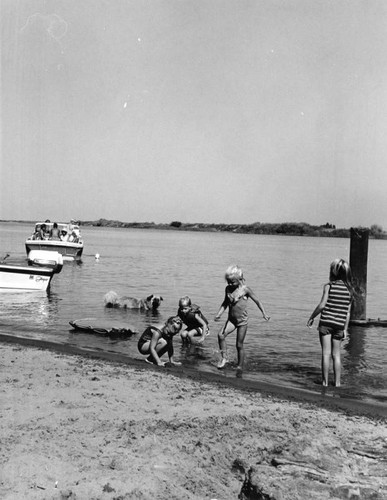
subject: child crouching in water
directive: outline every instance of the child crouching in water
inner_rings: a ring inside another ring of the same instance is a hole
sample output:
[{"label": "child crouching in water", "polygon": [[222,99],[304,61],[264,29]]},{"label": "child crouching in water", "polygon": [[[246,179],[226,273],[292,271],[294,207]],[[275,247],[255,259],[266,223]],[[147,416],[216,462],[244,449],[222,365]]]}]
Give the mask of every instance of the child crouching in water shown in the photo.
[{"label": "child crouching in water", "polygon": [[234,265],[229,267],[226,271],[225,276],[227,283],[225,290],[225,297],[215,318],[215,321],[219,321],[222,314],[228,307],[228,319],[218,335],[218,342],[222,358],[218,366],[219,369],[223,369],[227,362],[227,354],[226,337],[236,329],[237,330],[236,345],[238,360],[237,371],[243,370],[245,356],[244,343],[248,325],[247,300],[250,298],[259,308],[265,320],[269,321],[270,317],[266,315],[263,305],[253,291],[244,284],[243,270],[239,267]]},{"label": "child crouching in water", "polygon": [[349,264],[344,259],[335,259],[330,266],[330,271],[329,282],[324,285],[322,298],[307,322],[307,326],[311,328],[315,317],[321,314],[318,327],[320,342],[322,350],[321,371],[322,369],[322,385],[328,387],[330,358],[332,357],[334,374],[334,382],[336,387],[340,387],[341,383],[341,354],[340,349],[342,340],[347,337],[347,330],[349,322],[351,305],[353,294],[351,271]]},{"label": "child crouching in water", "polygon": [[173,337],[180,332],[182,326],[182,322],[180,318],[176,316],[173,316],[168,318],[164,325],[160,328],[152,325],[147,327],[138,341],[138,350],[141,354],[149,356],[144,360],[148,363],[160,366],[166,366],[165,362],[161,361],[162,355],[168,352],[169,364],[178,366],[182,363],[174,361],[173,357],[174,353],[173,341]]},{"label": "child crouching in water", "polygon": [[199,306],[192,304],[190,297],[186,296],[179,299],[179,306],[177,314],[186,326],[186,329],[181,332],[181,336],[183,344],[194,343],[201,344],[209,333],[208,321],[202,313]]}]

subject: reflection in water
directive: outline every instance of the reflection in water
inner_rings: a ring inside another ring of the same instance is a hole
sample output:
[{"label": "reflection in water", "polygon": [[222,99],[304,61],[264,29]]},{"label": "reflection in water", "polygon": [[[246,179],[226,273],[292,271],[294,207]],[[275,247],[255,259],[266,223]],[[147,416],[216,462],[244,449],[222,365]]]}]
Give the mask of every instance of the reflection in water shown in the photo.
[{"label": "reflection in water", "polygon": [[348,375],[354,375],[359,373],[366,368],[365,347],[366,329],[361,327],[350,327],[348,335],[348,340],[344,344],[343,349],[348,355],[344,357],[343,362],[344,368]]},{"label": "reflection in water", "polygon": [[47,307],[49,316],[51,321],[58,316],[59,312],[59,304],[61,299],[60,298],[58,294],[49,290],[47,294],[48,305]]},{"label": "reflection in water", "polygon": [[143,311],[139,309],[113,308],[106,308],[101,304],[101,312],[103,315],[103,320],[110,322],[111,326],[116,326],[119,324],[135,331],[142,332],[148,326],[153,324],[163,323],[163,318],[158,310],[153,310]]},{"label": "reflection in water", "polygon": [[[38,326],[47,327],[51,321],[51,307],[49,301],[48,295],[44,293],[24,292],[12,292],[8,293],[2,293],[1,300],[2,305],[0,315],[1,322],[4,323],[15,324],[28,322],[30,326]],[[56,306],[56,312],[58,309],[56,304]]]},{"label": "reflection in water", "polygon": [[[387,390],[384,372],[377,369],[384,364],[386,341],[386,332],[384,328],[366,327],[351,327],[350,329],[348,342],[343,346],[345,353],[343,364],[343,371],[346,382],[354,392],[368,396],[372,394],[374,398],[384,402],[387,402]],[[370,359],[369,352],[371,348],[375,351],[372,359]],[[378,397],[374,396],[377,391]]]}]

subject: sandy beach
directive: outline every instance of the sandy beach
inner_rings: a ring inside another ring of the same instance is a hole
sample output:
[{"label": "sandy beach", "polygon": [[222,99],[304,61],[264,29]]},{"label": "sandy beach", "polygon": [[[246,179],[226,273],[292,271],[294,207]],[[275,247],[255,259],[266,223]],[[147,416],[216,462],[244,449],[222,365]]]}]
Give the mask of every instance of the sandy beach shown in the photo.
[{"label": "sandy beach", "polygon": [[387,434],[386,419],[304,401],[300,402],[283,397],[174,374],[173,368],[157,368],[144,364],[135,366],[34,347],[1,342],[1,405],[0,498],[5,499],[238,499],[387,499]]}]

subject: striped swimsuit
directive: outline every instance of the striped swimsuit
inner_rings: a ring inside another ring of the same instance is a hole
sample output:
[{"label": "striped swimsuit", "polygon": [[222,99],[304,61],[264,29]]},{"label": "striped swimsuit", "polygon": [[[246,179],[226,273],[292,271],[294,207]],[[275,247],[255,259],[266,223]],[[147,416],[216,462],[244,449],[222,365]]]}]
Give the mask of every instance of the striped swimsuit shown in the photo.
[{"label": "striped swimsuit", "polygon": [[333,328],[339,330],[343,330],[345,325],[349,307],[351,302],[351,294],[344,282],[340,280],[331,282],[327,301],[326,305],[321,313],[319,325]]}]

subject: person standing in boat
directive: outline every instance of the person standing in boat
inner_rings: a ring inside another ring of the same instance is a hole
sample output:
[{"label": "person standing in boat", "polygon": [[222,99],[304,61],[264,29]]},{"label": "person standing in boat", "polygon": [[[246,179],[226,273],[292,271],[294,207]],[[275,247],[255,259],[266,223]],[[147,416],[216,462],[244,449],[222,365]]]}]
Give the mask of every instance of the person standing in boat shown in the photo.
[{"label": "person standing in boat", "polygon": [[55,223],[54,221],[53,226],[50,232],[49,239],[52,240],[61,240],[61,233],[56,222]]},{"label": "person standing in boat", "polygon": [[145,329],[138,342],[138,349],[141,354],[149,356],[144,360],[148,363],[160,366],[165,366],[166,363],[159,359],[166,353],[168,353],[169,363],[177,366],[182,364],[173,360],[174,349],[173,344],[173,337],[180,332],[182,325],[182,320],[177,316],[171,316],[161,328],[150,326]]},{"label": "person standing in boat", "polygon": [[330,359],[332,357],[334,374],[334,385],[339,388],[341,384],[341,343],[347,336],[347,330],[349,322],[351,305],[353,294],[351,271],[349,264],[344,259],[336,259],[331,263],[330,268],[329,282],[324,285],[322,298],[307,322],[307,326],[311,329],[315,317],[321,314],[318,327],[320,343],[322,350],[321,368],[322,372],[322,386],[328,386]]}]

